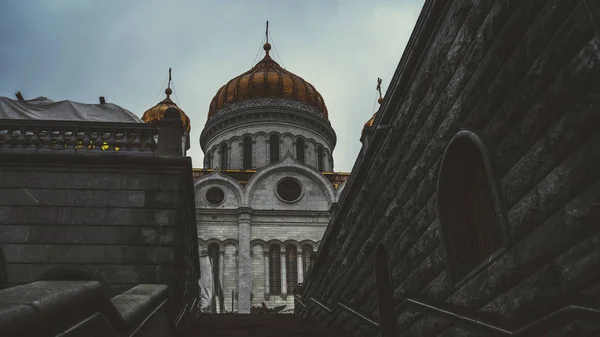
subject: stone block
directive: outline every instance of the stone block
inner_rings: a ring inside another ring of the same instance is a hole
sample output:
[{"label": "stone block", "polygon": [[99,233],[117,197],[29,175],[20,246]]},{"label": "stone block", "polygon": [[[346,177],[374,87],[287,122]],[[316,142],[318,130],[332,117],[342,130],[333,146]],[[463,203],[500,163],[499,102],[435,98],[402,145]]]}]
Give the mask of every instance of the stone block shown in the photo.
[{"label": "stone block", "polygon": [[134,246],[106,246],[106,256],[105,263],[139,264],[165,264],[174,262],[174,247],[156,247]]},{"label": "stone block", "polygon": [[154,224],[161,226],[175,226],[175,222],[177,213],[175,211],[171,210],[155,210],[154,213]]},{"label": "stone block", "polygon": [[158,229],[155,227],[142,227],[141,230],[141,238],[143,243],[146,244],[150,244],[154,245],[158,243]]},{"label": "stone block", "polygon": [[0,206],[0,223],[5,223],[9,221],[10,213],[10,209],[12,209],[8,206]]},{"label": "stone block", "polygon": [[74,208],[72,207],[67,207],[62,210],[62,218],[59,223],[67,225],[109,225],[117,222],[114,216],[115,210],[108,208],[97,208],[87,207],[83,208],[79,207]]},{"label": "stone block", "polygon": [[111,207],[145,207],[145,193],[142,191],[113,190],[112,190],[110,190],[109,205]]},{"label": "stone block", "polygon": [[4,205],[25,206],[34,206],[38,205],[43,206],[71,206],[75,204],[75,190],[45,189],[0,189],[0,204]]},{"label": "stone block", "polygon": [[[575,292],[579,292],[588,285],[593,284],[597,273],[595,272],[600,266],[600,252],[598,248],[600,245],[600,234],[597,233],[580,242],[556,259],[556,263],[557,269],[560,275],[561,288],[566,291]],[[593,295],[588,295],[590,298],[597,297],[597,294]]]},{"label": "stone block", "polygon": [[61,223],[62,209],[58,207],[11,207],[10,217],[9,218],[8,223],[15,224],[27,224],[31,225],[38,224],[57,224]]},{"label": "stone block", "polygon": [[120,189],[122,186],[121,173],[99,172],[92,174],[92,176],[87,178],[93,180],[93,188],[100,189],[110,190],[115,189]]},{"label": "stone block", "polygon": [[44,244],[60,243],[65,244],[81,244],[82,228],[78,226],[51,226],[47,225],[41,226],[37,226],[31,226],[29,237],[27,242],[31,243]]},{"label": "stone block", "polygon": [[156,274],[155,272],[156,266],[152,265],[147,265],[103,264],[98,265],[84,265],[87,267],[97,271],[110,283],[123,284],[130,284],[134,285],[142,283],[156,283]]},{"label": "stone block", "polygon": [[158,189],[159,183],[159,175],[157,174],[130,173],[123,172],[121,175],[121,188],[129,190],[154,190]]},{"label": "stone block", "polygon": [[43,273],[59,266],[58,264],[44,263],[43,264],[37,263],[7,263],[6,267],[7,269],[7,281],[11,283],[20,283],[20,284],[33,282],[37,280]]},{"label": "stone block", "polygon": [[30,171],[26,169],[16,171],[3,169],[0,178],[0,188],[70,188],[89,188],[93,186],[89,176],[84,173],[66,172],[45,172],[41,175],[39,171]]},{"label": "stone block", "polygon": [[155,267],[155,272],[157,283],[166,284],[172,284],[177,277],[177,273],[176,268],[174,265],[163,264],[165,265],[159,265]]},{"label": "stone block", "polygon": [[175,222],[177,213],[175,210],[158,210],[135,208],[115,208],[113,211],[113,224],[118,225],[129,225],[133,226],[137,225],[150,226],[175,226]]},{"label": "stone block", "polygon": [[14,263],[53,263],[57,264],[64,263],[103,263],[105,260],[105,246],[89,245],[62,245],[40,244],[6,244],[2,246],[7,262]]},{"label": "stone block", "polygon": [[31,226],[25,225],[4,225],[0,224],[0,243],[28,243],[30,235],[30,230]]},{"label": "stone block", "polygon": [[170,245],[174,243],[174,229],[170,227],[160,227],[158,233],[158,244],[165,245]]},{"label": "stone block", "polygon": [[161,174],[158,179],[158,190],[163,191],[179,191],[181,187],[180,186],[181,181],[183,177],[181,175],[165,174]]},{"label": "stone block", "polygon": [[179,201],[179,193],[173,192],[148,191],[147,191],[145,191],[145,208],[155,208],[170,209],[177,208]]},{"label": "stone block", "polygon": [[76,196],[76,205],[86,207],[105,207],[109,205],[109,199],[110,191],[106,190],[79,190],[75,192]]}]

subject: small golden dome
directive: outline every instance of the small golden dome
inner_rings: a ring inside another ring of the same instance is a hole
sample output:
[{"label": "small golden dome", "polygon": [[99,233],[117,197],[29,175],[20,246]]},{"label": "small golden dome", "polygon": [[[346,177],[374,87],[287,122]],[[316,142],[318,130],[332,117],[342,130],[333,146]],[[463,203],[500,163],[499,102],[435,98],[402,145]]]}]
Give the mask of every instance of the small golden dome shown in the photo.
[{"label": "small golden dome", "polygon": [[163,119],[165,113],[168,108],[174,108],[178,110],[181,115],[182,125],[185,132],[189,134],[191,129],[191,125],[190,118],[186,115],[184,111],[177,106],[170,98],[172,91],[169,87],[164,91],[167,96],[164,100],[160,102],[153,107],[149,109],[143,114],[142,119],[145,123],[152,124],[157,122]]},{"label": "small golden dome", "polygon": [[372,127],[376,117],[376,113],[365,123],[361,133],[361,135],[364,135],[365,131],[371,128]]},{"label": "small golden dome", "polygon": [[270,57],[269,52],[271,46],[268,42],[262,47],[266,52],[265,57],[260,61],[250,70],[232,79],[220,88],[210,103],[208,115],[209,119],[218,111],[229,104],[250,99],[257,97],[289,99],[304,103],[313,107],[322,114],[324,118],[328,119],[328,112],[322,96],[315,88],[315,87],[300,77],[284,69]]}]

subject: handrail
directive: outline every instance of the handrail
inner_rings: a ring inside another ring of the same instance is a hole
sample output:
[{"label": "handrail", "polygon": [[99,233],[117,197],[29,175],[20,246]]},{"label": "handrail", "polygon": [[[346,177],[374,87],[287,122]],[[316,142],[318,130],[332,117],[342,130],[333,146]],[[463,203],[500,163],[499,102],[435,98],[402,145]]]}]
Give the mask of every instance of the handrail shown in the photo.
[{"label": "handrail", "polygon": [[[554,326],[558,327],[573,315],[579,314],[576,318],[586,321],[595,322],[600,322],[600,310],[596,308],[587,307],[571,304],[563,307],[543,317],[511,331],[511,330],[494,325],[492,323],[474,318],[477,315],[461,315],[455,312],[412,299],[405,299],[399,306],[400,311],[414,309],[431,314],[439,318],[445,319],[457,324],[473,329],[491,336],[530,336],[533,332],[540,333],[546,331]],[[337,302],[331,309],[314,298],[310,297],[308,302],[313,302],[331,313],[339,306],[375,327],[379,327],[379,324],[341,303]],[[300,296],[296,295],[295,298],[298,303],[306,308],[310,303],[302,303]]]},{"label": "handrail", "polygon": [[[379,324],[354,310],[347,306],[339,302],[338,302],[330,309],[326,306],[312,297],[308,300],[317,304],[330,313],[332,313],[338,306],[346,310],[351,313],[375,327],[379,327]],[[305,308],[308,304],[303,303],[298,295],[295,295],[295,300]]]}]

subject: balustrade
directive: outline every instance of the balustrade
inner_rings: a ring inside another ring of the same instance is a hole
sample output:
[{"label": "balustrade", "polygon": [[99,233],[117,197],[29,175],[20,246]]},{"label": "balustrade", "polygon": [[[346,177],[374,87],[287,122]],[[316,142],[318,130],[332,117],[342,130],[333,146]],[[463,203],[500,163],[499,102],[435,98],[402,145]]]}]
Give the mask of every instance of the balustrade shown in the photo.
[{"label": "balustrade", "polygon": [[21,152],[29,151],[33,152],[54,151],[77,153],[98,153],[143,154],[154,155],[157,145],[158,127],[140,123],[116,123],[57,121],[44,121],[0,120],[0,152],[16,151]]}]

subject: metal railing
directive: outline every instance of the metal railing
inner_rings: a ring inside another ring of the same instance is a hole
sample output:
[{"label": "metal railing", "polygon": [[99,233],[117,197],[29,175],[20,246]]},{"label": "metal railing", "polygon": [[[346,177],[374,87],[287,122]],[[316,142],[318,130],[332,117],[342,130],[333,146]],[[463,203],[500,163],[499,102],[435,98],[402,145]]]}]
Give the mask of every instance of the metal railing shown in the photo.
[{"label": "metal railing", "polygon": [[[575,320],[580,320],[597,324],[600,320],[600,309],[576,305],[568,305],[532,322],[526,324],[519,328],[515,329],[504,328],[478,318],[476,314],[460,314],[448,308],[443,309],[443,305],[435,305],[411,299],[405,299],[398,308],[400,312],[412,310],[427,314],[444,319],[470,330],[483,333],[489,336],[529,336],[542,333],[549,330],[563,326],[567,322]],[[380,327],[378,323],[343,304],[338,301],[331,309],[311,296],[307,303],[303,303],[300,296],[296,295],[295,298],[296,302],[305,308],[312,302],[321,307],[328,312],[331,313],[338,308],[342,308],[372,326],[378,328]]]}]

